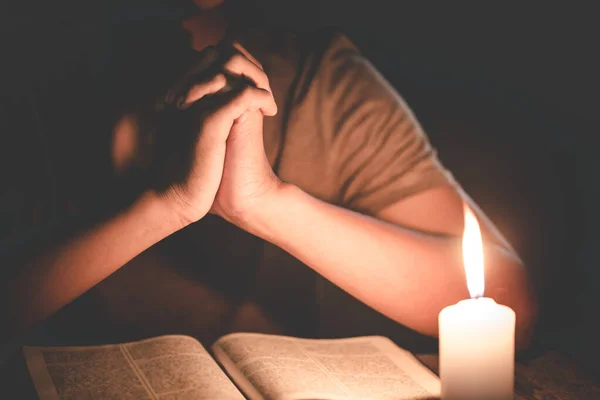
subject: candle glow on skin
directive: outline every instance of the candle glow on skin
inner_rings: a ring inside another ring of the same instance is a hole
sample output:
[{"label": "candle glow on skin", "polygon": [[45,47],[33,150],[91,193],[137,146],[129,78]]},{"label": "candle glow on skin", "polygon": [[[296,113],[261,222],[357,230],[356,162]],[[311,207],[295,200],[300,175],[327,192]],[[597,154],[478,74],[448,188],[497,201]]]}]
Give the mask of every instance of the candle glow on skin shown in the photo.
[{"label": "candle glow on skin", "polygon": [[463,237],[463,255],[467,284],[471,298],[444,308],[439,315],[439,339],[440,375],[443,400],[512,400],[514,387],[515,312],[507,306],[497,304],[493,299],[483,297],[485,288],[483,246],[479,225],[475,216],[465,204],[465,225]]}]

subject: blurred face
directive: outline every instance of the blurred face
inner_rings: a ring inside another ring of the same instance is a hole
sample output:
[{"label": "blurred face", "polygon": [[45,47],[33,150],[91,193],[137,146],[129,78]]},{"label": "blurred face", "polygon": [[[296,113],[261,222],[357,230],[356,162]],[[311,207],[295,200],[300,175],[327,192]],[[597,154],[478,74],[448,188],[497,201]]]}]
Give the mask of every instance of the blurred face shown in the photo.
[{"label": "blurred face", "polygon": [[193,0],[194,5],[198,7],[199,11],[181,21],[181,26],[191,35],[192,43],[192,47],[197,50],[201,50],[208,46],[216,44],[224,38],[226,30],[227,23],[222,5],[225,0]]}]

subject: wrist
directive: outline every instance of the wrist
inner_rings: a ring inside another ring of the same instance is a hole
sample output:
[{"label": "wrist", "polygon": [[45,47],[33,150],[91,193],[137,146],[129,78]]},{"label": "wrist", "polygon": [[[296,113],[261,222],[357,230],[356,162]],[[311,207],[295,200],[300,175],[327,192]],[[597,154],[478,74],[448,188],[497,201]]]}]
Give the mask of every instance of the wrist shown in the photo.
[{"label": "wrist", "polygon": [[164,195],[158,193],[153,190],[150,190],[143,193],[138,199],[132,208],[132,212],[139,215],[149,226],[164,233],[165,237],[189,225],[191,222],[184,218]]},{"label": "wrist", "polygon": [[233,221],[236,225],[250,233],[266,240],[271,241],[277,236],[278,227],[282,223],[285,216],[292,208],[292,203],[300,190],[295,185],[279,181],[275,187],[255,206],[252,212],[246,213]]}]

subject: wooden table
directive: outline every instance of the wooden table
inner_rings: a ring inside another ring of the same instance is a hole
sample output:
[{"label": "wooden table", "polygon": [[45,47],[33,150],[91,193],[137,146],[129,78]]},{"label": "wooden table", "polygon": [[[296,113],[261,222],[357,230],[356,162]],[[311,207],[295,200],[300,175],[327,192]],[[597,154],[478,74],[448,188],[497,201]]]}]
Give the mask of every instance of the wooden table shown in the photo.
[{"label": "wooden table", "polygon": [[[515,400],[600,400],[600,379],[582,367],[576,362],[558,352],[546,352],[539,356],[526,361],[521,361],[515,365]],[[422,362],[438,374],[438,355],[416,355]]]}]

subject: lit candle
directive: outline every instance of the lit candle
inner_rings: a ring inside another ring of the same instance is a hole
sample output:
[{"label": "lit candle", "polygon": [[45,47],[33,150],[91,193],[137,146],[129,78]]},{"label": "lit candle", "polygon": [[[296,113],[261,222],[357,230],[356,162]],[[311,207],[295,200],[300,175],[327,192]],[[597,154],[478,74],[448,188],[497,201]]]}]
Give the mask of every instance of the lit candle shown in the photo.
[{"label": "lit candle", "polygon": [[465,224],[463,238],[463,256],[468,288],[472,299],[461,301],[442,310],[439,316],[439,340],[440,374],[443,400],[513,400],[514,380],[514,356],[515,312],[507,306],[497,304],[493,299],[484,297],[484,260],[481,233],[476,217],[465,204]]}]

